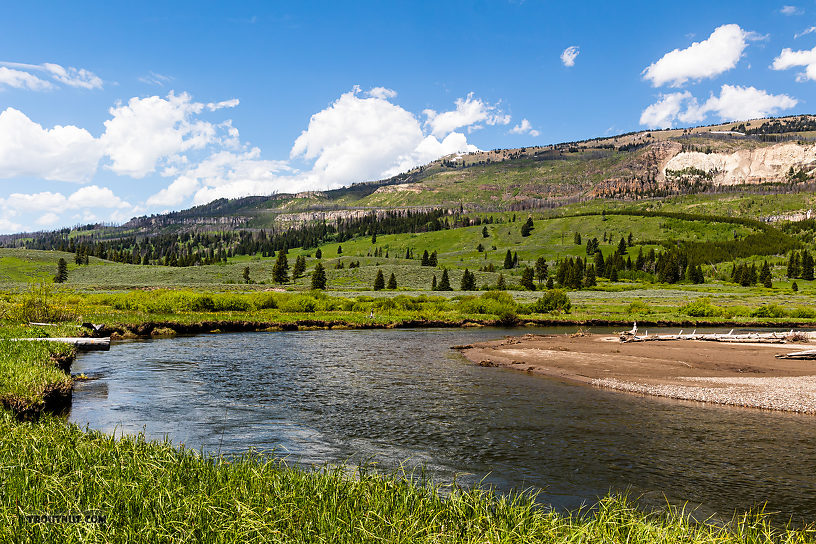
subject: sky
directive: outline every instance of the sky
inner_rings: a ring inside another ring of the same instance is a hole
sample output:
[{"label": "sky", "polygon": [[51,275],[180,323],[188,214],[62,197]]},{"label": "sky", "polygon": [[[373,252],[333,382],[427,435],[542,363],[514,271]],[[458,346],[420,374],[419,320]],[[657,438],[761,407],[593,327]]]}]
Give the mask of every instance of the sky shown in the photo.
[{"label": "sky", "polygon": [[4,5],[0,29],[0,233],[46,230],[97,222],[120,224],[132,217],[183,209],[219,198],[328,189],[364,181],[382,179],[451,153],[549,144],[648,129],[698,125],[777,115],[816,113],[816,0],[777,3],[770,0],[657,2],[515,0],[464,2],[359,2],[17,2]]}]

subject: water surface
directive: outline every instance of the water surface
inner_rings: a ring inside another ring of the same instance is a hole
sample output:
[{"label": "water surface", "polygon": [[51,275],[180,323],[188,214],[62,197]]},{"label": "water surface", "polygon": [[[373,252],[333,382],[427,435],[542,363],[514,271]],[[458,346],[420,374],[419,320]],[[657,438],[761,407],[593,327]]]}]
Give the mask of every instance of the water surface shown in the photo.
[{"label": "water surface", "polygon": [[541,499],[559,507],[574,508],[612,490],[628,490],[659,503],[664,493],[671,501],[703,504],[702,512],[726,516],[767,501],[768,508],[800,521],[816,521],[816,417],[776,413],[646,398],[563,383],[545,377],[471,365],[449,346],[544,330],[458,329],[425,329],[239,333],[117,343],[110,351],[82,354],[71,371],[100,378],[76,385],[70,421],[107,432],[145,432],[148,437],[165,437],[193,448],[230,454],[247,450],[272,450],[304,465],[373,462],[382,469],[423,466],[436,480],[473,485],[481,480],[502,490],[533,488],[542,490]]}]

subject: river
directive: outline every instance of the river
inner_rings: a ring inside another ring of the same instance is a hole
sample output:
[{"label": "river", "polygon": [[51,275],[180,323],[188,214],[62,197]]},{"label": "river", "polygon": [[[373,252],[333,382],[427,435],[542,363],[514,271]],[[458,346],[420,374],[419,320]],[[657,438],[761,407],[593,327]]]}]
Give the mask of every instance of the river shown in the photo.
[{"label": "river", "polygon": [[531,488],[541,491],[540,499],[558,508],[575,508],[611,491],[629,490],[648,504],[691,502],[703,513],[726,517],[767,501],[767,508],[799,521],[816,521],[816,421],[815,417],[647,398],[564,383],[548,378],[469,364],[451,346],[531,332],[565,332],[558,329],[483,329],[349,330],[222,334],[115,343],[110,352],[83,353],[73,364],[72,373],[84,373],[96,379],[76,384],[69,420],[111,434],[144,432],[149,438],[169,437],[174,443],[227,455],[253,449],[268,451],[305,465],[374,463],[379,470],[422,467],[438,482],[491,485],[502,491]]}]

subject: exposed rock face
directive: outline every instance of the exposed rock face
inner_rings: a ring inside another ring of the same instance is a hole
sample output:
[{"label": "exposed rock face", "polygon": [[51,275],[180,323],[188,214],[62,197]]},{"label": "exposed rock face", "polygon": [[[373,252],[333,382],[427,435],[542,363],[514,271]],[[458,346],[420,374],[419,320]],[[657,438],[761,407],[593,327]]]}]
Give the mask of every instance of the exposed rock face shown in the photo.
[{"label": "exposed rock face", "polygon": [[666,170],[681,171],[688,169],[696,169],[711,174],[714,185],[754,184],[772,182],[786,182],[788,172],[792,169],[810,174],[816,166],[816,145],[801,145],[794,143],[783,143],[765,147],[740,150],[728,154],[720,153],[680,152],[666,162],[662,170],[665,179]]}]

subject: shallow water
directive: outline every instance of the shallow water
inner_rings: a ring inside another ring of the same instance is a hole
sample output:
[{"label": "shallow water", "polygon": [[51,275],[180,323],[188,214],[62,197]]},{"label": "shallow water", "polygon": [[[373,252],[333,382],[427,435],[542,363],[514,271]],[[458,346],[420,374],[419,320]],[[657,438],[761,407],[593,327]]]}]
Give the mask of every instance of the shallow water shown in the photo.
[{"label": "shallow water", "polygon": [[727,517],[761,503],[799,522],[816,520],[816,418],[640,397],[559,382],[548,378],[469,364],[450,346],[543,330],[457,329],[276,332],[227,334],[117,343],[110,351],[82,354],[71,369],[99,379],[76,385],[70,421],[107,432],[145,432],[148,437],[168,437],[191,448],[224,453],[273,449],[293,462],[309,465],[374,462],[381,469],[423,466],[436,481],[491,484],[502,490],[533,488],[542,490],[541,499],[558,507],[574,508],[612,490],[630,490],[648,503],[685,502],[704,505],[699,512]]}]

